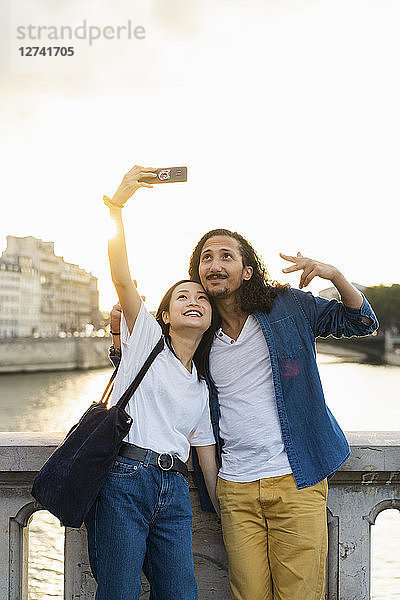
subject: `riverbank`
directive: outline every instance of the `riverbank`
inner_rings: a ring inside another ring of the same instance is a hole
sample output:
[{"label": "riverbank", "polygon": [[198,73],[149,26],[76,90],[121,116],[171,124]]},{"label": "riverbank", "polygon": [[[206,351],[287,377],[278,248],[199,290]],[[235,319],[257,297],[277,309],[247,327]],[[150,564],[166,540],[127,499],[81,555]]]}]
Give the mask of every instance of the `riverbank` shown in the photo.
[{"label": "riverbank", "polygon": [[[111,341],[111,337],[71,337],[67,338],[2,338],[0,345],[0,373],[12,373],[84,370],[103,368],[109,366],[108,351]],[[317,353],[332,355],[350,361],[400,366],[400,339],[383,337],[353,338],[343,339],[329,338],[317,340]]]},{"label": "riverbank", "polygon": [[395,336],[387,333],[375,336],[342,338],[338,339],[331,336],[324,338],[317,338],[316,343],[317,352],[323,354],[336,356],[352,362],[364,362],[374,364],[385,364],[395,366],[400,366],[400,336]]},{"label": "riverbank", "polygon": [[0,346],[0,373],[9,373],[55,371],[85,370],[109,366],[108,349],[112,340],[108,337],[73,337],[69,338],[18,338],[2,339]]}]

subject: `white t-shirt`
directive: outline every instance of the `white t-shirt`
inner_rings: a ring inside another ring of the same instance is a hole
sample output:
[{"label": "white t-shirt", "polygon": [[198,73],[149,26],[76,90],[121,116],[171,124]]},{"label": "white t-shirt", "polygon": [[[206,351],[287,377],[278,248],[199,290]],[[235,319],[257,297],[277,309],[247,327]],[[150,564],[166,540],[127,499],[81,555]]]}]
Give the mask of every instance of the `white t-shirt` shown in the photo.
[{"label": "white t-shirt", "polygon": [[[165,343],[163,350],[155,359],[125,409],[133,419],[132,426],[124,441],[161,453],[168,452],[186,462],[189,456],[190,446],[203,446],[215,443],[211,424],[208,399],[208,390],[204,380],[199,381],[194,363],[192,365],[192,374],[188,371]],[[130,336],[123,313],[121,320],[122,357],[117,373],[111,398],[111,405],[115,405],[123,393],[129,386],[161,336],[161,327],[142,304]]]},{"label": "white t-shirt", "polygon": [[235,482],[249,482],[264,478],[286,474],[292,472],[283,443],[276,403],[268,348],[261,330],[255,317],[249,315],[237,340],[233,340],[220,329],[216,334],[210,354],[210,373],[217,387],[221,411],[220,426],[220,434],[224,442],[222,456],[222,465],[218,477]]}]

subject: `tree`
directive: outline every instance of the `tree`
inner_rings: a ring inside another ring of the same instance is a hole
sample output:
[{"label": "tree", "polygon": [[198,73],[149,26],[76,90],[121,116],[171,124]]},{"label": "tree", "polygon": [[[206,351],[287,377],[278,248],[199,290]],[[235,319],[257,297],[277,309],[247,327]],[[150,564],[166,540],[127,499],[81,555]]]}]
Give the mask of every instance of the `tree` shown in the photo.
[{"label": "tree", "polygon": [[393,284],[390,286],[380,285],[367,287],[363,293],[372,306],[376,314],[380,324],[380,329],[383,330],[395,328],[400,331],[400,284]]}]

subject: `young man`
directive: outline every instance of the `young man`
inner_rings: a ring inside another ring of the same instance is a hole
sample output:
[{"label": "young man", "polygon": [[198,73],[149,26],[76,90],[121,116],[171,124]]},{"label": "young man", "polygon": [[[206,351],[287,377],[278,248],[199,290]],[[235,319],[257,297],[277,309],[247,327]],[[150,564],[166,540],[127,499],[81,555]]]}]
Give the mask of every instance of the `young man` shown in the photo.
[{"label": "young man", "polygon": [[[332,335],[336,337],[372,334],[379,325],[367,300],[335,267],[301,256],[280,256],[293,264],[283,272],[302,271],[299,288],[306,287],[315,276],[331,281],[340,293],[341,301],[328,301],[300,290],[270,282],[262,263],[249,243],[241,235],[219,228],[204,235],[192,254],[189,272],[192,279],[200,280],[217,307],[221,320],[210,354],[209,379],[211,417],[221,460],[217,488],[225,544],[228,554],[232,600],[321,600],[323,596],[327,547],[326,503],[328,490],[327,479],[348,459],[350,452],[345,436],[325,403],[315,356],[315,337]],[[203,509],[211,511],[194,452],[193,458]]]}]

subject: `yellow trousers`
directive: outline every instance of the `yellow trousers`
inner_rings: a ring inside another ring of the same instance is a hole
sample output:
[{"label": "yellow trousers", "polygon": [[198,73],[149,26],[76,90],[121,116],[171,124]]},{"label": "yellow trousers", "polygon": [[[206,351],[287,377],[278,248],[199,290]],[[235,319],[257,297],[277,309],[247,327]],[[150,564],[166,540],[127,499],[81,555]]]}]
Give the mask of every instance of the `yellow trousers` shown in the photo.
[{"label": "yellow trousers", "polygon": [[220,505],[224,541],[229,561],[229,572],[232,600],[321,600],[324,594],[325,580],[325,568],[328,542],[326,506],[328,487],[326,479],[315,485],[301,489],[297,489],[292,473],[247,483],[232,482],[218,478],[217,494]]}]

